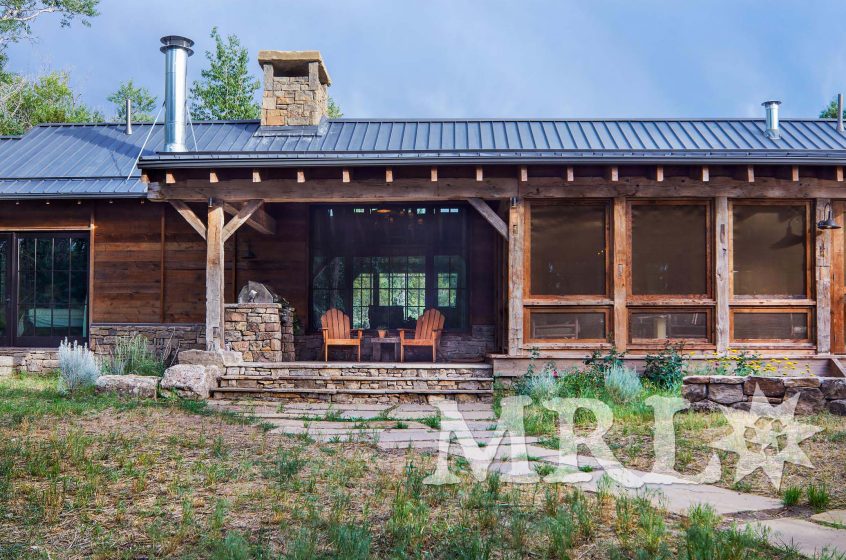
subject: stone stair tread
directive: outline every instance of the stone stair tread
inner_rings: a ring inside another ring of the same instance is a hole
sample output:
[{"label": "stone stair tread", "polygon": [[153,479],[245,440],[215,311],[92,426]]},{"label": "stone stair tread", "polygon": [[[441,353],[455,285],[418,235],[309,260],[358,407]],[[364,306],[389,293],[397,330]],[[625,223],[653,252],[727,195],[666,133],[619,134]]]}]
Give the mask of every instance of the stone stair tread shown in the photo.
[{"label": "stone stair tread", "polygon": [[228,380],[232,381],[245,380],[267,381],[290,380],[314,380],[337,381],[448,381],[467,382],[471,381],[484,382],[493,382],[493,377],[471,377],[449,376],[387,376],[383,375],[365,376],[352,375],[346,376],[332,375],[328,376],[314,375],[254,375],[248,374],[228,375],[218,377],[219,380]]},{"label": "stone stair tread", "polygon": [[268,369],[385,369],[464,369],[493,370],[493,366],[485,363],[441,362],[316,362],[246,362],[237,364],[241,367],[246,367]]},{"label": "stone stair tread", "polygon": [[212,392],[257,393],[305,393],[328,394],[366,394],[370,395],[389,394],[492,394],[492,390],[478,389],[416,389],[412,388],[398,389],[389,388],[377,389],[330,389],[308,388],[266,388],[218,387],[210,389]]}]

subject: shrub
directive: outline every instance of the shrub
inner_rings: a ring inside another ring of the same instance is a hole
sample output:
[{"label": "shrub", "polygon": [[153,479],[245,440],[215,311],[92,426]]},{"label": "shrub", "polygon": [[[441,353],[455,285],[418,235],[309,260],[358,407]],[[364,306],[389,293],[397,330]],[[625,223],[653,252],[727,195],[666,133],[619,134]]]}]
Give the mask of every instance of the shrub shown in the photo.
[{"label": "shrub", "polygon": [[678,386],[681,382],[684,375],[684,358],[681,352],[683,346],[668,344],[657,354],[650,354],[645,357],[645,362],[644,377],[660,388],[669,389]]},{"label": "shrub", "polygon": [[133,374],[153,376],[162,376],[166,367],[164,355],[150,350],[147,338],[139,334],[131,337],[118,337],[112,352],[104,364],[104,371],[116,375]]},{"label": "shrub", "polygon": [[808,486],[807,491],[808,503],[815,511],[820,512],[826,510],[830,502],[830,495],[825,484],[821,484],[817,485],[812,484]]},{"label": "shrub", "polygon": [[75,340],[71,345],[66,338],[60,345],[58,354],[60,371],[59,386],[59,392],[66,394],[70,394],[87,387],[93,386],[100,374],[100,369],[93,353],[88,349],[87,345],[79,346]]},{"label": "shrub", "polygon": [[786,488],[782,496],[782,501],[784,506],[789,507],[794,506],[798,504],[802,494],[801,488],[797,486],[791,486]]},{"label": "shrub", "polygon": [[614,365],[622,366],[625,356],[625,352],[619,352],[616,347],[612,347],[607,354],[603,355],[600,350],[593,351],[591,355],[583,361],[589,371],[593,370],[603,375],[607,369]]},{"label": "shrub", "polygon": [[520,382],[517,388],[519,394],[530,396],[534,402],[539,403],[556,396],[557,382],[554,366],[548,365],[539,373],[534,373],[532,367],[527,374]]},{"label": "shrub", "polygon": [[614,365],[607,370],[604,377],[605,390],[615,403],[622,404],[632,402],[642,393],[642,385],[638,374],[632,369],[619,365]]}]

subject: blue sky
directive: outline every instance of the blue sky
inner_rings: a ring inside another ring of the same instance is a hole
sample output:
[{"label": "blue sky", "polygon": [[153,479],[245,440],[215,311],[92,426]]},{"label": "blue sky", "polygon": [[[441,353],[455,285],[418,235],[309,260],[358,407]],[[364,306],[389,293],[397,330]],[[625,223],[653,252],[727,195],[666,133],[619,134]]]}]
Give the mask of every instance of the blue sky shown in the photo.
[{"label": "blue sky", "polygon": [[255,61],[258,49],[321,50],[333,80],[330,92],[348,117],[762,117],[761,100],[781,99],[783,117],[814,117],[837,91],[846,91],[846,42],[837,29],[846,14],[846,1],[724,0],[584,0],[580,1],[524,0],[307,0],[102,0],[101,15],[87,28],[77,25],[62,30],[55,19],[43,19],[35,25],[38,42],[15,45],[10,51],[12,69],[33,75],[46,68],[69,70],[85,102],[113,112],[105,98],[123,80],[131,78],[161,97],[163,86],[163,56],[158,50],[160,35],[183,34],[195,40],[197,53],[189,62],[193,78],[205,62],[202,51],[211,47],[208,30],[216,24],[224,34],[237,33]]}]

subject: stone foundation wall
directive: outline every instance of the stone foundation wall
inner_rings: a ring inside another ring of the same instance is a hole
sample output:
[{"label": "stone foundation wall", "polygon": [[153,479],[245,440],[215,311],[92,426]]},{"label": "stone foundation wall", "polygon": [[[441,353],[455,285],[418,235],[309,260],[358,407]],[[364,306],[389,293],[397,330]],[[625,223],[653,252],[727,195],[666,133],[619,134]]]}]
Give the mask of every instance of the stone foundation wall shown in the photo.
[{"label": "stone foundation wall", "polygon": [[[495,327],[491,325],[474,325],[469,333],[444,333],[441,338],[437,356],[439,362],[483,362],[485,355],[496,351],[495,342]],[[323,341],[321,333],[294,336],[294,344],[297,361],[323,361]],[[355,361],[355,349],[332,347],[330,351],[330,361]],[[372,333],[365,332],[362,344],[362,361],[371,361],[373,357]],[[412,349],[407,359],[414,361],[432,361],[429,347],[421,349]],[[399,356],[391,357],[391,349],[383,348],[382,361],[399,361]]]},{"label": "stone foundation wall", "polygon": [[827,410],[834,414],[846,415],[846,378],[836,377],[766,377],[752,376],[746,377],[724,376],[688,376],[683,379],[682,396],[692,403],[692,409],[698,411],[710,411],[719,410],[719,405],[728,406],[735,409],[748,410],[754,394],[757,388],[765,396],[770,404],[776,405],[797,395],[799,399],[795,410],[797,414],[812,414]]},{"label": "stone foundation wall", "polygon": [[151,350],[158,354],[164,354],[166,359],[181,350],[205,348],[205,326],[198,324],[115,324],[91,324],[89,338],[89,347],[98,355],[107,355],[112,352],[118,339],[140,335],[145,337]]},{"label": "stone foundation wall", "polygon": [[23,372],[37,374],[48,374],[58,369],[58,349],[20,348],[4,348],[0,350],[0,377],[10,375],[16,372]]},{"label": "stone foundation wall", "polygon": [[242,353],[244,362],[280,362],[293,361],[295,357],[293,329],[293,310],[274,303],[244,303],[225,305],[225,338],[229,349]]}]

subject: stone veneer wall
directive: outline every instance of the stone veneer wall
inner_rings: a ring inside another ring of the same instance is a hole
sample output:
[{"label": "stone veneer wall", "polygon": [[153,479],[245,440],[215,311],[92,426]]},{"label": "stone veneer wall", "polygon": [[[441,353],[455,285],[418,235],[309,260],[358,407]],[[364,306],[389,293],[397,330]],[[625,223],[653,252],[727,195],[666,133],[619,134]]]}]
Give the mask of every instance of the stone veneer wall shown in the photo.
[{"label": "stone veneer wall", "polygon": [[[480,362],[485,359],[485,355],[496,351],[495,342],[495,327],[491,325],[474,325],[469,333],[452,333],[446,332],[442,335],[438,352],[438,360],[445,362]],[[323,361],[323,342],[321,334],[295,335],[296,361]],[[330,361],[338,361],[342,360],[355,361],[355,350],[332,347],[330,351]],[[372,334],[366,331],[362,345],[362,361],[368,361],[372,359],[373,345],[368,342],[373,338]],[[410,350],[410,361],[430,361],[430,352],[428,348]],[[390,359],[390,349],[383,349],[383,361],[399,361],[399,356]]]},{"label": "stone veneer wall", "polygon": [[285,362],[294,360],[293,309],[272,303],[241,303],[225,305],[225,339],[230,350],[242,352],[244,362]]},{"label": "stone veneer wall", "polygon": [[264,91],[262,101],[262,126],[318,125],[322,117],[327,114],[328,100],[327,84],[322,83],[319,74],[319,65],[316,61],[307,63],[308,75],[304,76],[283,76],[275,75],[272,63],[263,63],[264,77]]},{"label": "stone veneer wall", "polygon": [[91,325],[89,335],[89,346],[98,355],[107,355],[112,352],[116,343],[119,338],[130,338],[137,335],[143,336],[147,339],[149,348],[157,353],[165,352],[168,356],[175,352],[187,349],[205,349],[205,325],[195,324],[129,323],[103,323]]},{"label": "stone veneer wall", "polygon": [[4,348],[0,350],[0,377],[13,374],[15,372],[24,372],[38,374],[48,374],[58,369],[58,349],[26,348]]},{"label": "stone veneer wall", "polygon": [[770,404],[776,405],[799,394],[796,410],[796,414],[813,414],[827,409],[833,414],[846,415],[846,378],[836,377],[774,377],[752,376],[747,377],[729,376],[688,376],[683,379],[682,396],[692,403],[692,409],[698,411],[715,411],[722,405],[737,409],[748,410],[754,394],[757,388],[765,396]]}]

